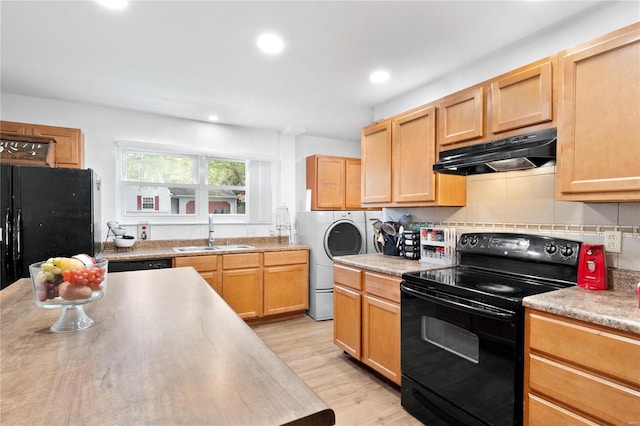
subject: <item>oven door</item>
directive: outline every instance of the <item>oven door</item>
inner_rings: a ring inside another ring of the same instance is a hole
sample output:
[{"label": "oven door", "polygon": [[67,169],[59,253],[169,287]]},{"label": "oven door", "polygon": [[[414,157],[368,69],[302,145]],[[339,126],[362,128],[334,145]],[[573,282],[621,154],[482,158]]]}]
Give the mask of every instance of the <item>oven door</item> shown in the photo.
[{"label": "oven door", "polygon": [[506,425],[521,424],[522,412],[516,405],[522,406],[522,391],[515,390],[523,381],[516,379],[519,313],[498,308],[494,308],[475,302],[403,282],[401,286],[401,343],[402,405],[411,413],[428,424]]}]

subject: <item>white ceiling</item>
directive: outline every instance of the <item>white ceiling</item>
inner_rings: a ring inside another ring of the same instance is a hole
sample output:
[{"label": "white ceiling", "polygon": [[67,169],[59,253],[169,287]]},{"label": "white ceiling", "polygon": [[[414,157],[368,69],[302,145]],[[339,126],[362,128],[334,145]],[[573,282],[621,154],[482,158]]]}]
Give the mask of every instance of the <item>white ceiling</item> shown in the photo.
[{"label": "white ceiling", "polygon": [[[91,1],[1,1],[1,92],[124,108],[204,121],[211,114],[219,115],[221,123],[278,130],[305,130],[308,135],[358,141],[361,127],[373,120],[373,106],[425,84],[521,39],[528,38],[597,5],[598,1],[410,1],[317,1],[257,2],[235,1],[133,1],[125,11],[110,11]],[[285,40],[285,51],[271,58],[255,49],[256,36],[267,30],[279,33]],[[377,87],[368,82],[369,72],[381,67],[391,72],[391,81]]]}]

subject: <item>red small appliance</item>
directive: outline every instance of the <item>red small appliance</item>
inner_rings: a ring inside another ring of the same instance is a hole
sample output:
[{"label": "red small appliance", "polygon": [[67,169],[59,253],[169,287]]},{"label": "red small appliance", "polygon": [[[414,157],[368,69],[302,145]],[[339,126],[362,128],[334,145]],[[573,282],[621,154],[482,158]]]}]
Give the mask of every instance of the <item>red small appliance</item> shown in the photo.
[{"label": "red small appliance", "polygon": [[577,285],[585,289],[592,290],[607,290],[607,274],[605,250],[603,245],[581,244],[580,253],[578,263],[578,268]]}]

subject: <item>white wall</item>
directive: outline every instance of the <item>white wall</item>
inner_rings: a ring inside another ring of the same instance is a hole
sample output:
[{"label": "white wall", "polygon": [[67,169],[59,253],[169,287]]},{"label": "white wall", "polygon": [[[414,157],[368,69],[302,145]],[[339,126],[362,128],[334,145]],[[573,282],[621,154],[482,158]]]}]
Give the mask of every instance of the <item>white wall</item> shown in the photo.
[{"label": "white wall", "polygon": [[[126,110],[1,93],[0,108],[2,120],[42,124],[83,129],[85,140],[85,167],[94,169],[102,179],[102,203],[103,236],[107,233],[106,220],[119,219],[116,210],[116,148],[114,142],[118,140],[175,144],[195,149],[272,161],[276,161],[276,187],[274,191],[274,208],[282,203],[281,193],[290,206],[294,204],[293,198],[286,199],[295,191],[292,166],[291,140],[273,131],[206,123]],[[207,234],[206,224],[176,226],[160,222],[151,222],[151,239],[206,238]],[[216,225],[216,237],[246,236],[245,225]],[[251,233],[257,235],[268,235],[273,228],[267,225],[250,225]],[[135,222],[128,222],[124,219],[122,224],[135,234]],[[283,167],[280,163],[284,161],[289,164]],[[281,144],[286,145],[286,149],[281,149]]]},{"label": "white wall", "polygon": [[444,78],[429,83],[417,89],[391,99],[374,107],[374,116],[372,121],[383,119],[435,100],[550,55],[639,21],[640,17],[640,9],[638,1],[605,1],[598,7],[592,9],[568,22],[524,40],[518,42],[448,75]]}]

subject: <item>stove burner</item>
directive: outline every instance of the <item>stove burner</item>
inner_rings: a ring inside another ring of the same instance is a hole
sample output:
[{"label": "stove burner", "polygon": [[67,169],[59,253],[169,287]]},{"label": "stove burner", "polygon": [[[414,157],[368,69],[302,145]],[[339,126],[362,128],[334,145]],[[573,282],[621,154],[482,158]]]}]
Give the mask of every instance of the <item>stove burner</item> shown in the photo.
[{"label": "stove burner", "polygon": [[515,294],[521,292],[521,289],[513,286],[501,284],[488,283],[478,284],[476,288],[493,293],[506,294]]}]

